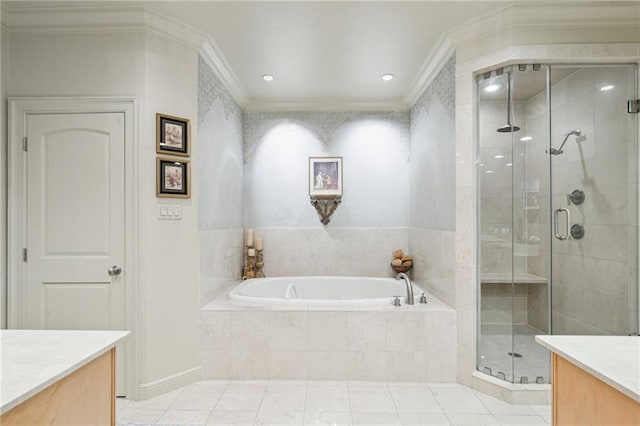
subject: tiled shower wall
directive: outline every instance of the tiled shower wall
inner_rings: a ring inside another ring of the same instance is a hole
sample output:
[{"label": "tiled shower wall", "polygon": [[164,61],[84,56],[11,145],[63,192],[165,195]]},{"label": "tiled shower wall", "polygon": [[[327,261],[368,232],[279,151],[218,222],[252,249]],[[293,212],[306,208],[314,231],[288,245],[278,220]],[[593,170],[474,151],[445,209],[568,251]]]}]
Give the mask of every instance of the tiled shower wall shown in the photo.
[{"label": "tiled shower wall", "polygon": [[[571,211],[571,222],[584,224],[586,232],[582,240],[570,239],[563,242],[553,238],[553,300],[552,313],[554,332],[558,334],[626,334],[637,330],[637,266],[638,207],[636,117],[626,114],[625,107],[630,87],[635,87],[635,74],[626,67],[606,67],[578,69],[551,87],[551,118],[552,146],[559,146],[565,133],[571,130],[581,129],[583,137],[570,137],[562,155],[553,156],[553,208],[566,207]],[[575,189],[582,189],[587,197],[582,205],[568,205],[566,196]],[[530,100],[528,121],[537,120],[536,113],[540,108],[541,95]],[[614,90],[605,91],[599,89],[606,84],[614,84]],[[532,163],[531,167],[544,167]]]},{"label": "tiled shower wall", "polygon": [[[567,76],[556,80],[551,89],[552,146],[559,147],[567,131],[581,129],[583,137],[570,136],[562,155],[553,156],[553,208],[563,207],[571,210],[571,222],[584,224],[586,231],[585,239],[553,240],[553,290],[552,312],[554,331],[559,334],[624,334],[637,329],[637,191],[635,120],[623,112],[632,74],[621,67],[557,70]],[[515,101],[514,119],[521,128],[514,142],[515,151],[511,152],[511,138],[492,134],[504,119],[505,102],[482,102],[480,138],[489,142],[482,153],[479,177],[481,186],[481,271],[510,273],[512,262],[515,274],[522,272],[548,279],[549,243],[550,236],[548,200],[548,132],[546,91],[542,87],[540,92],[528,98]],[[548,326],[548,286],[541,284],[518,284],[512,289],[510,285],[482,284],[482,323],[525,323],[545,332]],[[567,204],[567,193],[580,188],[586,192],[586,202],[579,206]],[[503,155],[514,164],[507,169],[497,164],[494,155]],[[528,75],[515,71],[514,83],[516,95],[518,84],[524,84]],[[600,91],[605,82],[614,82],[618,90]],[[510,240],[512,223],[514,236],[513,256]],[[518,141],[523,136],[532,137],[528,142]],[[482,173],[490,169],[493,173]]]}]

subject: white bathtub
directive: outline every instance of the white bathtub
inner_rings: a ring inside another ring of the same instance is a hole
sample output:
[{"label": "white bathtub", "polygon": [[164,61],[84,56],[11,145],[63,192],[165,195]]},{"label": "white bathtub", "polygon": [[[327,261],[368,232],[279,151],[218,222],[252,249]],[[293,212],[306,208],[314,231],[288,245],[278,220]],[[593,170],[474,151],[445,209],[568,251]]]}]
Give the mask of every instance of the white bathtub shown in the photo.
[{"label": "white bathtub", "polygon": [[[234,303],[252,305],[297,305],[332,306],[359,305],[376,306],[391,305],[395,296],[400,296],[402,303],[406,303],[406,292],[405,281],[391,278],[349,277],[327,276],[301,276],[297,277],[285,277],[250,279],[233,288],[228,294],[229,300]],[[422,291],[419,287],[413,286],[416,304]]]}]

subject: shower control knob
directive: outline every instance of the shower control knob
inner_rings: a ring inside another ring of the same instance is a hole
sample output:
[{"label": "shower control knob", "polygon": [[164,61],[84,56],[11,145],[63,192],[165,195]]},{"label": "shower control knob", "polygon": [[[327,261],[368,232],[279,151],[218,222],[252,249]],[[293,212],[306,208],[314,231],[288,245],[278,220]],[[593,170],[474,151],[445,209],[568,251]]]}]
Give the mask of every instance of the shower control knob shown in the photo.
[{"label": "shower control knob", "polygon": [[579,224],[573,224],[570,229],[570,233],[572,238],[578,240],[583,238],[585,234],[585,230],[583,225]]},{"label": "shower control knob", "polygon": [[585,192],[579,189],[576,189],[570,193],[567,197],[569,202],[574,204],[575,205],[579,205],[583,203],[585,199]]}]

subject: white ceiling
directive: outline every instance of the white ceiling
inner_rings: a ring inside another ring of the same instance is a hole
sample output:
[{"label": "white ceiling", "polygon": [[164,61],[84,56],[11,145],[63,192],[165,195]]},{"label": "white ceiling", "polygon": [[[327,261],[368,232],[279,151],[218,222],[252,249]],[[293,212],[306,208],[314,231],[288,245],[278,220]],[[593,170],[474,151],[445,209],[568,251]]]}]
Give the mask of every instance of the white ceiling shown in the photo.
[{"label": "white ceiling", "polygon": [[[164,16],[183,22],[208,35],[213,39],[242,86],[249,103],[347,103],[402,102],[415,84],[424,62],[443,33],[476,16],[488,13],[493,9],[506,6],[506,2],[461,1],[385,2],[308,2],[213,2],[209,1],[189,2],[161,2],[145,2],[146,7]],[[382,82],[381,75],[391,72],[396,77],[390,82]],[[260,78],[264,74],[272,74],[276,79],[268,84]]]}]

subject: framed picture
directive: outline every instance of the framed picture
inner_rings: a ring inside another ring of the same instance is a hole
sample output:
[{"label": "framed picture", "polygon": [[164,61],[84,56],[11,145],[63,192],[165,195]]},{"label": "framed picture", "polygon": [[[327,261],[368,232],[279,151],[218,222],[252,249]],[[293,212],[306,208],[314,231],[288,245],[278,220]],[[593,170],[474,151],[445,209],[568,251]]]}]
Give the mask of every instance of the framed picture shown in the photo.
[{"label": "framed picture", "polygon": [[342,157],[309,157],[309,193],[311,197],[322,198],[331,198],[342,197],[343,193],[343,180]]},{"label": "framed picture", "polygon": [[182,156],[189,156],[190,152],[190,120],[188,119],[164,114],[156,113],[156,131],[157,153],[161,153]]},{"label": "framed picture", "polygon": [[190,198],[190,162],[182,160],[161,157],[157,157],[157,197],[178,198]]}]

